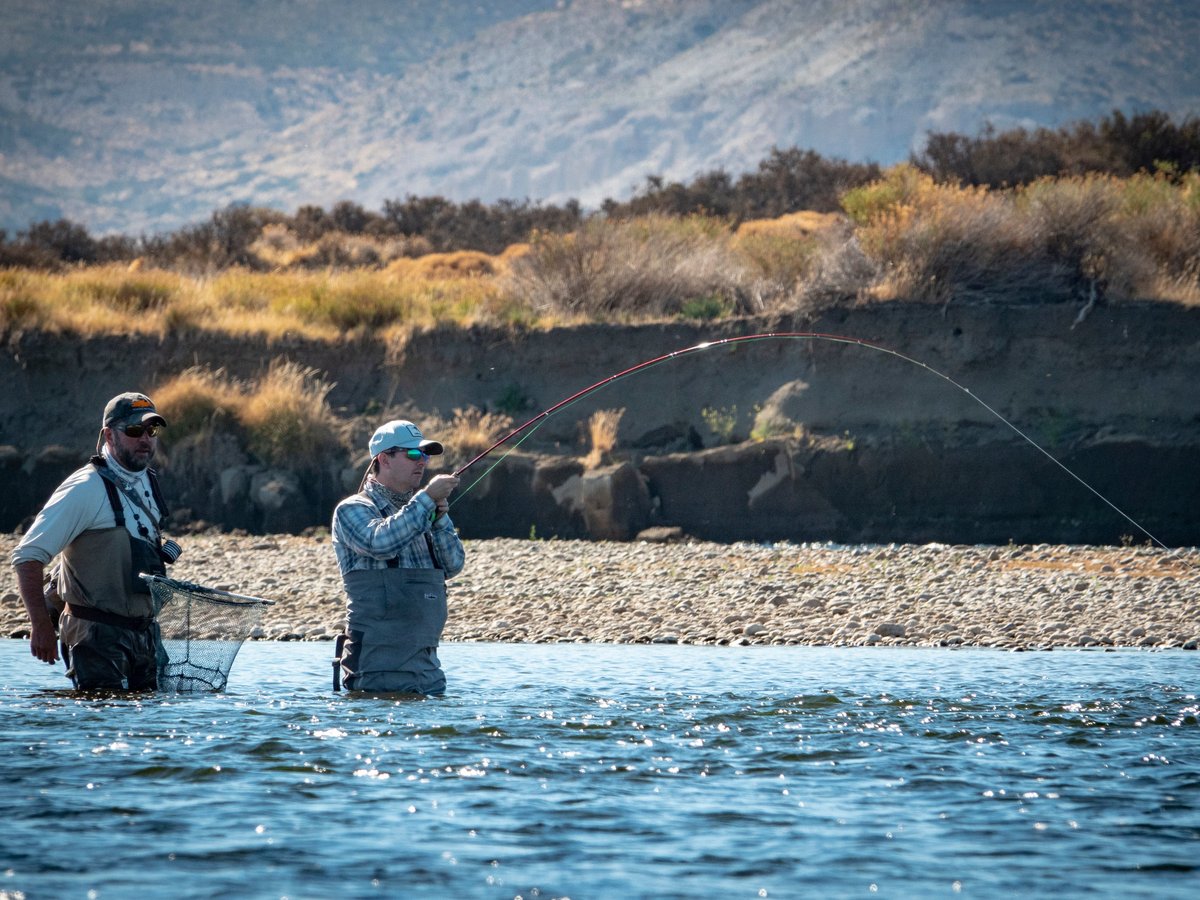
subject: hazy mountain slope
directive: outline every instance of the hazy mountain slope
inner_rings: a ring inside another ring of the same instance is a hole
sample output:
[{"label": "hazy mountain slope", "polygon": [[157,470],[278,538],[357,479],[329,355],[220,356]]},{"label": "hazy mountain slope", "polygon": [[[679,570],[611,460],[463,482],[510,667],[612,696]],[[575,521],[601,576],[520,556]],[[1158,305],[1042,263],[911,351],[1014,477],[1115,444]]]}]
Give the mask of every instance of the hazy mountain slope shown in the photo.
[{"label": "hazy mountain slope", "polygon": [[772,146],[812,148],[826,155],[888,163],[904,158],[930,130],[975,132],[987,119],[1001,127],[1051,125],[1158,107],[1180,117],[1200,114],[1200,81],[1192,49],[1200,44],[1200,5],[1184,0],[1154,3],[1012,0],[531,0],[500,2],[350,0],[215,0],[152,4],[134,0],[0,0],[0,228],[16,231],[36,219],[66,216],[98,232],[156,230],[193,222],[234,201],[284,208],[350,199],[372,209],[407,194],[546,200],[624,198],[651,173],[684,179],[719,166],[735,173],[754,167]]}]

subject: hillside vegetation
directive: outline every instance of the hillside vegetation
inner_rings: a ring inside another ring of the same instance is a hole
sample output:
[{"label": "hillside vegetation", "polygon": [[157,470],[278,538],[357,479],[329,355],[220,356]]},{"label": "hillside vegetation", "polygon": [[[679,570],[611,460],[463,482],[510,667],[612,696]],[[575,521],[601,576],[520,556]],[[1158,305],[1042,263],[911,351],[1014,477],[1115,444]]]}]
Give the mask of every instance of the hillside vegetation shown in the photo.
[{"label": "hillside vegetation", "polygon": [[496,254],[467,250],[409,256],[396,249],[397,239],[339,232],[308,241],[282,221],[265,224],[243,250],[240,263],[201,273],[147,264],[143,259],[43,268],[12,266],[0,270],[0,329],[7,333],[30,330],[87,334],[199,330],[276,337],[291,333],[331,340],[440,324],[504,323],[531,326],[587,321],[636,322],[669,318],[708,319],[775,312],[807,313],[835,306],[903,299],[920,302],[1075,302],[1086,304],[1148,299],[1200,303],[1200,175],[1161,172],[1123,177],[1096,174],[1040,179],[1011,189],[947,184],[906,163],[842,194],[838,212],[803,211],[735,224],[727,218],[697,213],[592,217],[567,232],[539,231]]},{"label": "hillside vegetation", "polygon": [[291,214],[241,205],[218,211],[207,222],[157,237],[91,236],[84,226],[66,220],[36,223],[11,241],[0,232],[0,329],[9,334],[30,330],[80,334],[159,333],[189,329],[275,338],[288,334],[333,340],[441,324],[492,323],[537,326],[585,321],[639,322],[677,318],[707,320],[750,314],[813,313],[829,307],[900,299],[933,303],[1079,302],[1086,310],[1098,303],[1146,299],[1200,303],[1200,119],[1176,124],[1160,112],[1127,117],[1117,112],[1099,122],[1053,130],[932,134],[923,152],[888,170],[824,159],[811,151],[773,149],[756,170],[735,180],[717,170],[684,185],[653,178],[631,201],[586,214],[576,202],[560,206],[509,202],[456,204],[438,197],[389,201],[378,214],[345,201],[328,210],[308,205]]}]

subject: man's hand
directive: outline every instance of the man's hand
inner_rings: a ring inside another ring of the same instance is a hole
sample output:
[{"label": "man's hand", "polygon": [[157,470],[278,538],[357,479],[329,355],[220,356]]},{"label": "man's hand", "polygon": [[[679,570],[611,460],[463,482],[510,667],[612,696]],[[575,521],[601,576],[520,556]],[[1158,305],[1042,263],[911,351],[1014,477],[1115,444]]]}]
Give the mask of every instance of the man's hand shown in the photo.
[{"label": "man's hand", "polygon": [[54,664],[59,659],[57,636],[53,626],[48,617],[43,621],[34,622],[31,627],[31,640],[30,644],[31,654],[36,658],[48,664]]},{"label": "man's hand", "polygon": [[25,561],[15,566],[19,592],[24,602],[31,625],[31,654],[38,659],[49,664],[55,663],[58,659],[58,647],[56,633],[47,608],[43,585],[44,565],[39,561]]},{"label": "man's hand", "polygon": [[458,486],[460,479],[456,476],[448,474],[440,474],[433,477],[425,488],[427,495],[434,500],[440,509],[444,505],[448,508],[447,500],[452,491]]}]

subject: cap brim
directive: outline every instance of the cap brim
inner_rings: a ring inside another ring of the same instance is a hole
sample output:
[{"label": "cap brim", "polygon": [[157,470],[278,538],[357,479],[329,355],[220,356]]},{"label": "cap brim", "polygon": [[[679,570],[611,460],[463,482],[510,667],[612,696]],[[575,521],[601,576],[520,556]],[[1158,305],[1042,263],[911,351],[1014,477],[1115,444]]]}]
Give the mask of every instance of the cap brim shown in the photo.
[{"label": "cap brim", "polygon": [[400,444],[384,447],[376,451],[372,457],[373,459],[380,454],[395,450],[402,450],[419,449],[430,455],[441,455],[444,451],[444,447],[440,442],[429,440],[422,440],[417,447],[408,446]]}]

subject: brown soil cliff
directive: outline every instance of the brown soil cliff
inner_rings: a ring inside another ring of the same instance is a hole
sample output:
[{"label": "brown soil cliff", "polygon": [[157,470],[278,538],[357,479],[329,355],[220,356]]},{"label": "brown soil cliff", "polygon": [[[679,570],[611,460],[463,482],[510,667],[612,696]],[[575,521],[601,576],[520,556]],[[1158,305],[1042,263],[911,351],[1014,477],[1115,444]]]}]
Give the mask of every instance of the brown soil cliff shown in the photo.
[{"label": "brown soil cliff", "polygon": [[[152,389],[186,367],[201,364],[244,378],[260,377],[273,359],[284,358],[315,368],[336,384],[329,401],[355,436],[385,417],[449,417],[456,408],[506,409],[520,422],[597,382],[659,356],[668,358],[611,382],[541,421],[520,449],[482,479],[485,463],[468,472],[453,514],[465,536],[630,537],[654,525],[711,540],[778,540],[1109,543],[1157,538],[1172,546],[1200,544],[1195,455],[1200,443],[1200,310],[1155,302],[1098,307],[1085,316],[1074,305],[938,306],[895,303],[828,312],[817,320],[757,320],[629,326],[589,325],[535,332],[480,328],[421,331],[397,347],[366,339],[353,343],[275,342],[200,334],[79,339],[42,334],[10,335],[0,362],[6,397],[0,407],[0,528],[15,529],[36,511],[56,482],[92,450],[104,401],[121,390]],[[168,455],[162,467],[167,491],[185,520],[251,531],[295,532],[326,524],[334,502],[356,484],[364,453],[356,449],[320,464],[316,475],[270,469],[238,453],[197,463]],[[624,409],[618,446],[605,467],[585,469],[580,427],[596,409]],[[669,357],[699,344],[764,333],[807,335],[732,342]]]}]

